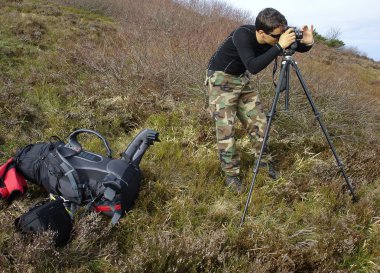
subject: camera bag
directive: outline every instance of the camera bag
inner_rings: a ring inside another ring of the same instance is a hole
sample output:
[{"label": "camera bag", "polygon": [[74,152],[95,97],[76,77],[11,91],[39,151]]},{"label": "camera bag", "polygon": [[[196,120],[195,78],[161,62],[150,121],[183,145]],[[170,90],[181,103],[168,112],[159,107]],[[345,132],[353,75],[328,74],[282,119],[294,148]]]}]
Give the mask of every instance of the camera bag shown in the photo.
[{"label": "camera bag", "polygon": [[24,234],[35,234],[40,233],[49,229],[53,231],[54,235],[53,239],[56,246],[63,246],[68,243],[73,226],[72,220],[63,203],[63,199],[59,199],[51,201],[45,201],[38,203],[34,206],[27,212],[15,220],[15,225],[17,230]]}]

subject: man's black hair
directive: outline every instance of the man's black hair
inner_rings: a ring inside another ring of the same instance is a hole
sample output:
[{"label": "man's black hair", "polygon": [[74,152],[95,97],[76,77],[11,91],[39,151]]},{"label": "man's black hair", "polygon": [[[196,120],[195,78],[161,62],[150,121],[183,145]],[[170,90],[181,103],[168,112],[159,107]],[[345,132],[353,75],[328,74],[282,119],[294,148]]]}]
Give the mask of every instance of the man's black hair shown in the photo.
[{"label": "man's black hair", "polygon": [[271,32],[278,27],[283,26],[287,26],[287,21],[285,17],[280,12],[275,9],[271,8],[266,8],[259,12],[259,13],[256,18],[255,22],[256,30],[262,30],[266,33],[270,33]]}]

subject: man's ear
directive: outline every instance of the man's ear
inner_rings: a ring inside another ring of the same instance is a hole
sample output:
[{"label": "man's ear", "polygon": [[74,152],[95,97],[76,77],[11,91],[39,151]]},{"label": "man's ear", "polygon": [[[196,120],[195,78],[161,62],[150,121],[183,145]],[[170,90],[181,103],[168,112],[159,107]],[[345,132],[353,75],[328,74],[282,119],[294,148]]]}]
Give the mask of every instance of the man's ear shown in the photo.
[{"label": "man's ear", "polygon": [[257,31],[260,37],[264,38],[264,36],[265,32],[263,30],[259,30]]},{"label": "man's ear", "polygon": [[265,31],[261,30],[258,31],[260,35],[265,35],[267,33]]}]

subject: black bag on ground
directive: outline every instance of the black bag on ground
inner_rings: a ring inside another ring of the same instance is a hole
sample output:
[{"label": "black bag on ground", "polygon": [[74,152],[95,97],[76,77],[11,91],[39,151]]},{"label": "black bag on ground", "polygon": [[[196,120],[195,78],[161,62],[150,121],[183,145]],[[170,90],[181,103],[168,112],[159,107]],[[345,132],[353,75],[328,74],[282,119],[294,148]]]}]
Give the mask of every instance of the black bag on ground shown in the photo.
[{"label": "black bag on ground", "polygon": [[70,235],[73,227],[72,220],[69,214],[66,210],[62,199],[58,199],[53,201],[47,201],[39,203],[33,207],[27,212],[15,220],[16,229],[25,234],[34,234],[45,231],[49,229],[54,232],[54,240],[55,246],[63,246],[67,244],[70,238]]}]

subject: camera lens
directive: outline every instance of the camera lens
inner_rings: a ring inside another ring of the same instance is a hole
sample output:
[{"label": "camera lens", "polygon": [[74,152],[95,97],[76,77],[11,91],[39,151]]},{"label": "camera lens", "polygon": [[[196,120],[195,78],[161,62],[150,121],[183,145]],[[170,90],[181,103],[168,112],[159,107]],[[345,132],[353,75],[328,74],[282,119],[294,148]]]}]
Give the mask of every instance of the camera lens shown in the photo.
[{"label": "camera lens", "polygon": [[303,37],[303,31],[297,29],[295,30],[296,38],[297,40],[301,40]]},{"label": "camera lens", "polygon": [[293,28],[295,33],[296,37],[297,40],[301,40],[303,37],[303,31],[297,28],[298,27],[292,27],[290,26],[286,29]]}]

